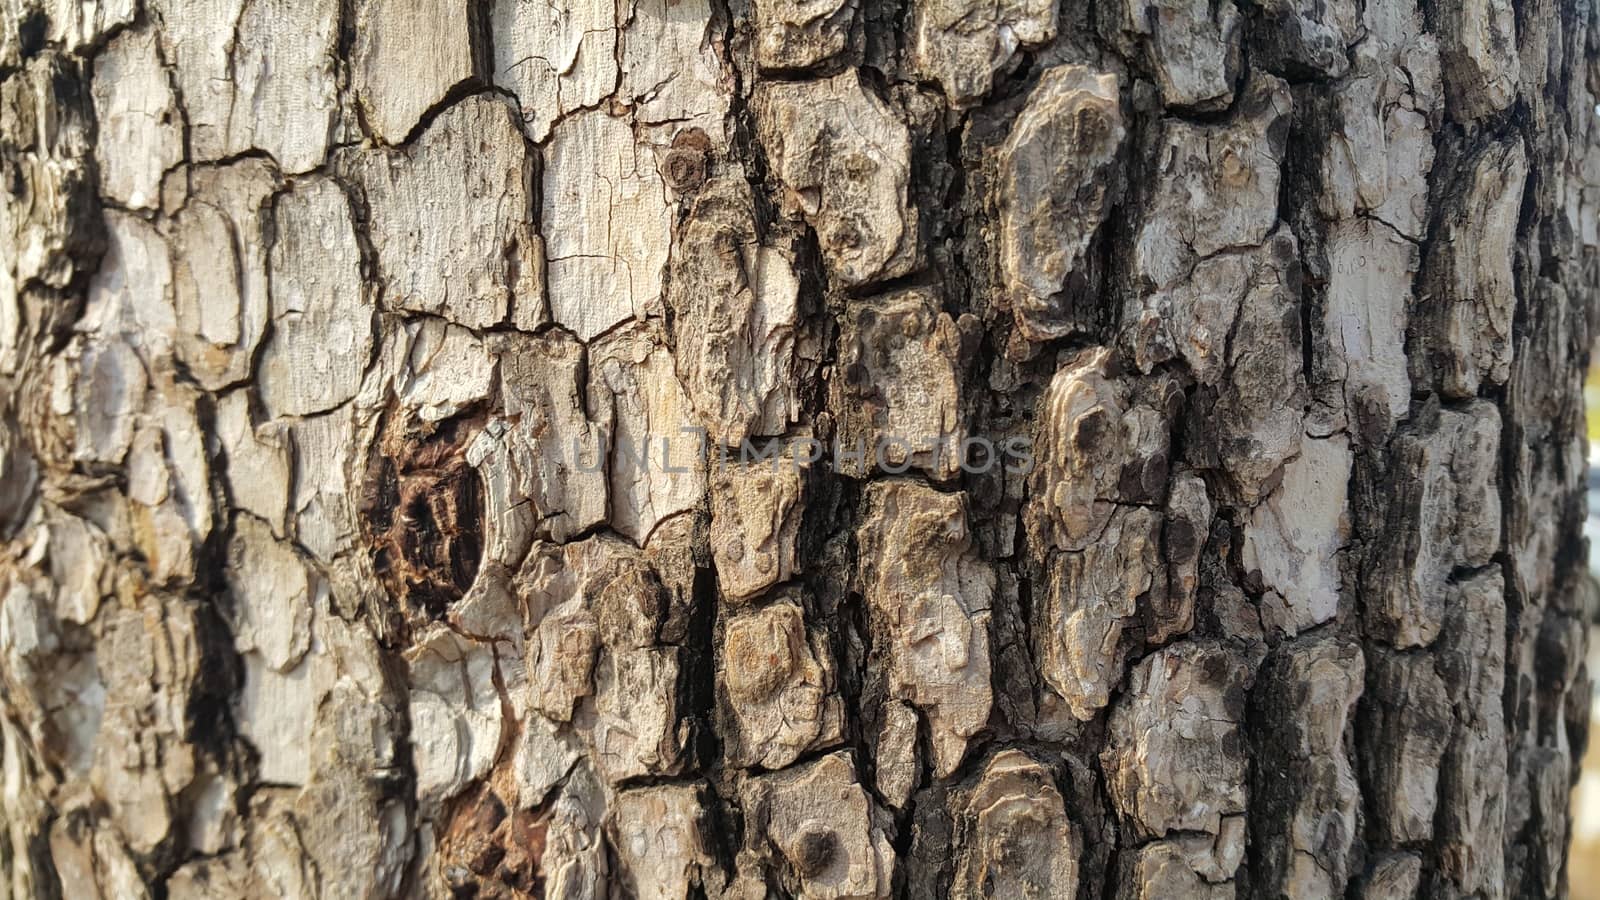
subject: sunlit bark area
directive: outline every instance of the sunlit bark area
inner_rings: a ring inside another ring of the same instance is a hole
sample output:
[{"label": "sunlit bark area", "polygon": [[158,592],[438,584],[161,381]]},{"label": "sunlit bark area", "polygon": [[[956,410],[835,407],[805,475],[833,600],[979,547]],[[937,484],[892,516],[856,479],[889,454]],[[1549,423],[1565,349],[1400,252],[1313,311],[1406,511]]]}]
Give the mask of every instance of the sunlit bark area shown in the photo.
[{"label": "sunlit bark area", "polygon": [[1582,394],[1600,242],[1600,20],[1574,0],[0,0],[0,870],[12,897],[579,898],[1501,898],[1563,895],[1570,787],[1587,739]]}]

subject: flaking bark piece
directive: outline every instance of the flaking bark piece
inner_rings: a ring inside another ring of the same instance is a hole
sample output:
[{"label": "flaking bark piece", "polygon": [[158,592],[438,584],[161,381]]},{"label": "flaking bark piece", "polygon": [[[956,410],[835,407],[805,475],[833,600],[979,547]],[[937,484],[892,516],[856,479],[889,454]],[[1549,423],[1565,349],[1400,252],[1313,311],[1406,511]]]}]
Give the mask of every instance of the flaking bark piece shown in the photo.
[{"label": "flaking bark piece", "polygon": [[936,292],[916,287],[850,305],[839,336],[839,360],[829,394],[829,406],[838,424],[835,463],[844,473],[861,478],[876,470],[899,474],[914,466],[941,482],[959,475],[967,436],[962,405],[962,334],[960,326],[941,309]]},{"label": "flaking bark piece", "polygon": [[1045,71],[999,152],[1000,263],[1013,314],[1024,336],[1037,342],[1070,334],[1087,286],[1082,271],[1089,246],[1122,191],[1121,159],[1126,132],[1121,106],[1119,77],[1072,64]]},{"label": "flaking bark piece", "polygon": [[769,70],[795,70],[822,67],[846,54],[859,51],[862,34],[858,22],[859,0],[756,0],[754,8],[757,35],[755,52],[759,66]]},{"label": "flaking bark piece", "polygon": [[536,216],[532,153],[525,143],[511,107],[499,97],[478,94],[457,103],[438,116],[411,144],[397,151],[374,150],[358,159],[355,174],[363,188],[371,216],[369,233],[383,285],[380,301],[386,309],[440,316],[459,324],[482,330],[509,320],[528,332],[545,322],[543,243],[533,226]]},{"label": "flaking bark piece", "polygon": [[1218,834],[1224,818],[1246,810],[1248,759],[1241,728],[1250,675],[1241,658],[1214,642],[1194,641],[1172,645],[1146,658],[1132,670],[1127,689],[1111,713],[1107,746],[1100,756],[1112,801],[1128,826],[1143,837],[1161,837],[1180,830]]},{"label": "flaking bark piece", "polygon": [[785,189],[784,206],[790,214],[803,218],[815,228],[829,274],[846,287],[856,287],[905,275],[918,266],[918,217],[909,200],[911,149],[909,130],[900,116],[870,89],[858,72],[852,69],[825,80],[802,82],[760,82],[753,101],[757,127],[767,151],[773,175]]},{"label": "flaking bark piece", "polygon": [[939,83],[953,106],[960,108],[977,104],[990,92],[996,74],[1004,70],[1017,52],[1047,43],[1057,35],[1057,3],[1047,0],[919,0],[912,5],[911,55],[914,67]]},{"label": "flaking bark piece", "polygon": [[892,822],[860,783],[849,754],[841,751],[781,772],[751,778],[742,785],[739,796],[745,824],[745,848],[740,855],[740,871],[747,873],[766,868],[793,895],[802,897],[875,900],[891,896],[896,857],[891,844]]},{"label": "flaking bark piece", "polygon": [[874,483],[868,490],[857,536],[860,551],[859,584],[870,611],[875,644],[884,647],[888,695],[917,707],[929,724],[935,775],[946,778],[957,769],[972,739],[987,725],[992,704],[990,623],[995,581],[991,567],[978,558],[967,524],[967,505],[964,495],[940,493],[922,483],[899,479]]},{"label": "flaking bark piece", "polygon": [[719,716],[724,725],[725,754],[734,765],[775,770],[790,765],[806,751],[839,742],[843,734],[843,704],[839,695],[832,649],[824,633],[809,624],[796,592],[788,592],[768,605],[737,612],[724,621],[719,652]]},{"label": "flaking bark piece", "polygon": [[957,864],[950,895],[961,897],[1072,897],[1078,894],[1082,835],[1069,816],[1052,770],[1020,750],[1004,750],[991,758],[969,790],[956,794],[960,813],[955,848]]}]

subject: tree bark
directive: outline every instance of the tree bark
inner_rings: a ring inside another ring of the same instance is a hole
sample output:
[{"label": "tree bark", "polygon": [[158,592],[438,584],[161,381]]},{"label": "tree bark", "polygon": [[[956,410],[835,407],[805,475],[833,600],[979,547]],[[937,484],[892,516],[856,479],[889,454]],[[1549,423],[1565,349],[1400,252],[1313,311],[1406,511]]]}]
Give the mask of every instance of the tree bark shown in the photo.
[{"label": "tree bark", "polygon": [[0,528],[1,869],[13,897],[641,897],[1485,898],[1564,895],[1568,792],[1587,736],[1582,391],[1600,240],[1597,13],[1586,0],[899,0],[4,0],[0,53]]}]

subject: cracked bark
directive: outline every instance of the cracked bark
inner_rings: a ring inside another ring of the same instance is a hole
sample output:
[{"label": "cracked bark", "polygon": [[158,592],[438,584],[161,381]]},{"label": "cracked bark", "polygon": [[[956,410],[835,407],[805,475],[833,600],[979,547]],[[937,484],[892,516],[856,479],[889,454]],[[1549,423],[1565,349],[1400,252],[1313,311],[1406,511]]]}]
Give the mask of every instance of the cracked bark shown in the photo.
[{"label": "cracked bark", "polygon": [[1600,252],[1600,24],[1589,4],[1565,0],[1103,0],[1092,7],[1028,0],[627,0],[612,2],[14,0],[0,5],[0,397],[0,871],[12,897],[1493,897],[1562,895],[1569,787],[1586,740],[1581,393]]}]

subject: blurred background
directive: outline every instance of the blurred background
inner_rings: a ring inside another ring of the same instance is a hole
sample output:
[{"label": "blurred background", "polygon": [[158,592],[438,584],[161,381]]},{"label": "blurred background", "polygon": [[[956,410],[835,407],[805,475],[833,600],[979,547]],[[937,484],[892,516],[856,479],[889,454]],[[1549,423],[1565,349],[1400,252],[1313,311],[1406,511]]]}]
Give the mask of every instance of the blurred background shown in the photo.
[{"label": "blurred background", "polygon": [[[1573,796],[1573,823],[1569,879],[1571,900],[1600,900],[1600,748],[1600,690],[1591,697],[1591,737],[1583,763],[1581,775]],[[1588,514],[1584,531],[1589,540],[1589,565],[1591,576],[1600,578],[1600,352],[1596,352],[1588,372],[1585,387],[1589,446],[1588,497]],[[1600,628],[1590,624],[1588,667],[1592,680],[1600,671]]]}]

